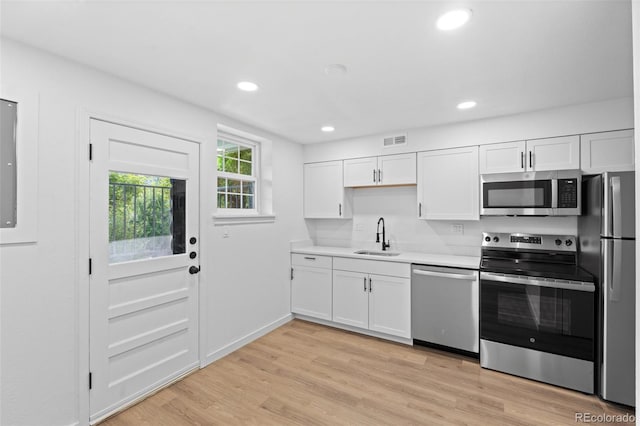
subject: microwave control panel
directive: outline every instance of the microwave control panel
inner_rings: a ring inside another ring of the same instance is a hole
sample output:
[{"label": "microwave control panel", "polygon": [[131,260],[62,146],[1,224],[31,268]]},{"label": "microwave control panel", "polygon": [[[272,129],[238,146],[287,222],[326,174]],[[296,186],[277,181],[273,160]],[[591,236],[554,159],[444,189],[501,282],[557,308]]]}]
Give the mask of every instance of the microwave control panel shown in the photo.
[{"label": "microwave control panel", "polygon": [[569,179],[558,179],[557,183],[558,185],[558,193],[557,208],[577,208],[578,198],[578,180],[574,178]]}]

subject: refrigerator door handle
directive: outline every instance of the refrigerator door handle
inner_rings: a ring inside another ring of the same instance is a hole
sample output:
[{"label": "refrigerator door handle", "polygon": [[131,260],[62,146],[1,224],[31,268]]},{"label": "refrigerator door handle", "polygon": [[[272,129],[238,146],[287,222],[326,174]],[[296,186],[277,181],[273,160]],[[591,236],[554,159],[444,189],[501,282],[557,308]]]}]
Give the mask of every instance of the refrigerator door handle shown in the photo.
[{"label": "refrigerator door handle", "polygon": [[615,244],[616,242],[612,240],[603,240],[602,243],[603,281],[604,299],[605,310],[608,302],[615,302],[619,301],[619,293],[616,281],[619,277],[620,269],[622,268],[621,261],[620,244]]},{"label": "refrigerator door handle", "polygon": [[611,241],[610,243],[613,247],[611,262],[611,270],[610,291],[609,300],[612,302],[620,302],[620,294],[622,277],[620,276],[622,272],[622,245],[620,241]]},{"label": "refrigerator door handle", "polygon": [[602,209],[602,224],[601,235],[606,236],[612,236],[612,220],[611,203],[612,205],[610,178],[609,174],[605,173],[602,176],[602,181],[603,197],[601,209]]},{"label": "refrigerator door handle", "polygon": [[612,212],[611,219],[611,235],[614,237],[622,237],[622,210],[621,189],[621,185],[620,176],[610,176],[611,194],[611,208]]}]

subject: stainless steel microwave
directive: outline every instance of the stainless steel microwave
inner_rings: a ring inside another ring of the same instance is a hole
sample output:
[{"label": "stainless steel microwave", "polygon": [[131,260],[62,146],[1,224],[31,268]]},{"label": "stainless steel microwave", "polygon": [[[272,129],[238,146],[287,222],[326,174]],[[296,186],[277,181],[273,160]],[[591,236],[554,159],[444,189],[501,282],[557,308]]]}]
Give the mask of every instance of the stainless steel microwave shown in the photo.
[{"label": "stainless steel microwave", "polygon": [[581,176],[579,171],[550,171],[546,172],[491,174],[481,175],[481,215],[494,215],[541,216],[568,216],[581,214]]}]

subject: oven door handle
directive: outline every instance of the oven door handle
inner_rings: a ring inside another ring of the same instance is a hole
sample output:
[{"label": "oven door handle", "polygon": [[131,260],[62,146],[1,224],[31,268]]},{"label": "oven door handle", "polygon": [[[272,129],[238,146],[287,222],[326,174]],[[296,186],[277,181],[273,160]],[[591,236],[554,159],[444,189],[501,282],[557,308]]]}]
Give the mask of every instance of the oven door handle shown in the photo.
[{"label": "oven door handle", "polygon": [[453,279],[466,280],[476,280],[476,274],[459,274],[444,272],[429,271],[427,270],[413,269],[413,274],[419,275],[437,277]]},{"label": "oven door handle", "polygon": [[480,275],[481,280],[518,284],[529,285],[541,287],[545,287],[579,291],[592,292],[596,291],[594,283],[574,281],[567,281],[547,279],[538,279],[525,276],[504,274],[499,274],[488,272],[481,272]]}]

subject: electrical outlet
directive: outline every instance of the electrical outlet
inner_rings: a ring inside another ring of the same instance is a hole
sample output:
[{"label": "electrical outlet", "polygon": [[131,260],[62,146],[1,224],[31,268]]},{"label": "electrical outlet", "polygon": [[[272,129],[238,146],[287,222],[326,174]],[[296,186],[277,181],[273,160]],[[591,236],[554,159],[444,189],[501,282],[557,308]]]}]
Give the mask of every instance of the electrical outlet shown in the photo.
[{"label": "electrical outlet", "polygon": [[452,224],[451,227],[451,233],[454,234],[460,235],[464,234],[464,225],[462,224]]},{"label": "electrical outlet", "polygon": [[362,231],[364,230],[364,226],[362,222],[357,222],[359,223],[356,223],[354,228],[355,228],[356,231]]},{"label": "electrical outlet", "polygon": [[223,238],[229,238],[230,236],[230,231],[228,226],[225,226],[223,229]]}]

